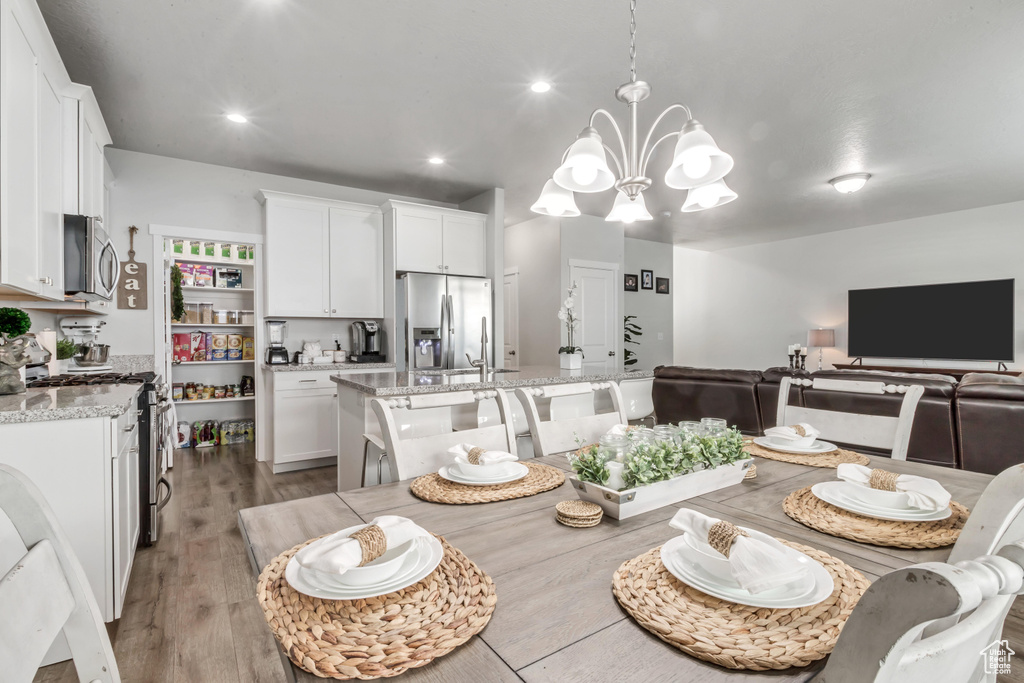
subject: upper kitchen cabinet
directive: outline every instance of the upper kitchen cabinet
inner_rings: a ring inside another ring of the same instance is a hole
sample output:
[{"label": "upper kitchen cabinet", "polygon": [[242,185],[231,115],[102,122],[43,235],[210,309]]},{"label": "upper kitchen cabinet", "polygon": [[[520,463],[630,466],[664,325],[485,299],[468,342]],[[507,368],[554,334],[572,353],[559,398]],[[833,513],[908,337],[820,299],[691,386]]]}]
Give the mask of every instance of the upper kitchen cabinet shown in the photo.
[{"label": "upper kitchen cabinet", "polygon": [[393,227],[395,251],[395,267],[397,271],[436,273],[449,275],[486,276],[486,215],[396,201],[390,201],[384,205],[385,215]]},{"label": "upper kitchen cabinet", "polygon": [[111,140],[94,95],[91,88],[73,83],[64,93],[62,114],[63,120],[63,138],[64,178],[63,201],[64,213],[94,217],[102,223],[104,219],[104,172],[105,168],[104,149]]},{"label": "upper kitchen cabinet", "polygon": [[383,318],[384,280],[383,228],[381,212],[377,207],[264,191],[259,195],[264,207],[265,231],[266,315],[286,317],[348,318]]}]

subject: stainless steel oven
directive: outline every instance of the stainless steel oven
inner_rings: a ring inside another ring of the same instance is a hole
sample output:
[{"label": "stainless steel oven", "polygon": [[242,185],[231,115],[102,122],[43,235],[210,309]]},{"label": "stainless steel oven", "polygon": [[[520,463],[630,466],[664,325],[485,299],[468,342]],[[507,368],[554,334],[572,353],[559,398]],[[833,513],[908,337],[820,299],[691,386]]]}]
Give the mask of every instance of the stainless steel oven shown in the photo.
[{"label": "stainless steel oven", "polygon": [[115,246],[103,228],[100,221],[92,217],[73,215],[64,215],[64,278],[66,295],[72,298],[90,300],[110,300],[115,292],[120,274],[119,257]]}]

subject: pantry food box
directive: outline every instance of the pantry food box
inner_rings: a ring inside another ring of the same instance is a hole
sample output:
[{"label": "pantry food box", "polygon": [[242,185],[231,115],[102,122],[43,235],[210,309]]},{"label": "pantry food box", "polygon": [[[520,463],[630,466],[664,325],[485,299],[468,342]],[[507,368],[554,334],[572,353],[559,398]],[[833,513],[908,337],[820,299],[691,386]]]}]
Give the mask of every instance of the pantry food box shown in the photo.
[{"label": "pantry food box", "polygon": [[201,287],[213,287],[213,266],[200,264],[193,264],[194,282],[194,286]]},{"label": "pantry food box", "polygon": [[194,264],[181,262],[178,266],[182,275],[182,286],[190,287],[195,285],[195,274],[194,270],[195,268]]},{"label": "pantry food box", "polygon": [[173,360],[176,362],[189,362],[192,360],[191,345],[191,333],[173,333]]},{"label": "pantry food box", "polygon": [[223,361],[228,360],[228,335],[217,333],[212,335],[212,356],[211,360],[216,361]]},{"label": "pantry food box", "polygon": [[190,343],[191,361],[195,362],[207,361],[206,333],[199,331],[189,333]]},{"label": "pantry food box", "polygon": [[229,334],[227,337],[227,360],[232,360],[234,361],[243,360],[242,355],[243,337],[239,334]]},{"label": "pantry food box", "polygon": [[242,360],[255,360],[254,338],[252,337],[244,337],[242,344]]}]

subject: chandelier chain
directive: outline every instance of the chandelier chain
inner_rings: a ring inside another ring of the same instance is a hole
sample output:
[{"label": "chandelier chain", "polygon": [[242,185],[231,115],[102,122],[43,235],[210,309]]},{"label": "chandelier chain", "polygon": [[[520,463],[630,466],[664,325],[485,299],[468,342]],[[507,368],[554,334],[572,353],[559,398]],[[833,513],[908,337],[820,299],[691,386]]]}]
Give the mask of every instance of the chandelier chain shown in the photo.
[{"label": "chandelier chain", "polygon": [[637,0],[630,0],[630,13],[631,17],[630,24],[630,46],[629,50],[630,62],[630,78],[631,82],[636,82],[636,24],[635,13]]}]

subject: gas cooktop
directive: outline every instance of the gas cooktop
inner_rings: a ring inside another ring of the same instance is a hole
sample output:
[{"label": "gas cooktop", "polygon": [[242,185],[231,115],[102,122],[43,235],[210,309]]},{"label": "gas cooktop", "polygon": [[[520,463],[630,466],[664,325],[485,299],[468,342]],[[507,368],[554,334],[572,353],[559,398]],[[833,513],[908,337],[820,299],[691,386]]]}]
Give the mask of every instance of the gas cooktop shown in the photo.
[{"label": "gas cooktop", "polygon": [[154,381],[157,376],[155,372],[129,373],[113,373],[108,373],[88,375],[80,374],[63,374],[39,379],[28,382],[26,386],[33,388],[43,388],[117,384],[141,384]]}]

